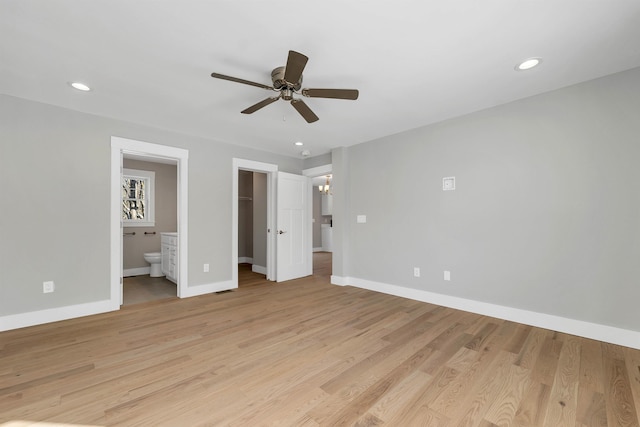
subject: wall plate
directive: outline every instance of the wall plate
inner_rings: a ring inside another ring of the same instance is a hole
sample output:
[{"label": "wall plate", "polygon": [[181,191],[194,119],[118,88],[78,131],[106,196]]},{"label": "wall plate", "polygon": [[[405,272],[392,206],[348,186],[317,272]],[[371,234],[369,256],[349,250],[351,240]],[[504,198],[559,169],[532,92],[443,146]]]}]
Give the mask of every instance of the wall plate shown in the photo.
[{"label": "wall plate", "polygon": [[447,177],[443,178],[443,191],[448,191],[455,190],[455,177]]}]

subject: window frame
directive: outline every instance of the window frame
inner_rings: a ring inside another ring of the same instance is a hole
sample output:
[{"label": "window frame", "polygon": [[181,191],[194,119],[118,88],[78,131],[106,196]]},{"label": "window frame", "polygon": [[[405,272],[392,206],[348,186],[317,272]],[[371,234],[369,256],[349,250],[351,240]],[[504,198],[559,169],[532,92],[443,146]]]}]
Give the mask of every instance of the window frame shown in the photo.
[{"label": "window frame", "polygon": [[[145,197],[141,200],[145,200],[145,219],[126,219],[121,214],[123,227],[155,227],[155,171],[149,171],[123,168],[121,179],[121,186],[124,190],[123,184],[125,179],[136,179],[145,182]],[[123,205],[125,200],[130,200],[132,199],[122,194],[122,199]]]}]

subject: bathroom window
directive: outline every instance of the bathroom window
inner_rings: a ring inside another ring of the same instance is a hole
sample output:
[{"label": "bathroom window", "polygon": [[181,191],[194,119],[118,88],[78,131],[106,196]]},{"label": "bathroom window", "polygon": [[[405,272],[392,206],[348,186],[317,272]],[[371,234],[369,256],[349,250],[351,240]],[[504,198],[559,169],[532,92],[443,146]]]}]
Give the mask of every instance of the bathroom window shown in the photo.
[{"label": "bathroom window", "polygon": [[154,205],[154,196],[155,172],[130,169],[123,169],[122,180],[122,219],[124,227],[150,227],[155,226]]}]

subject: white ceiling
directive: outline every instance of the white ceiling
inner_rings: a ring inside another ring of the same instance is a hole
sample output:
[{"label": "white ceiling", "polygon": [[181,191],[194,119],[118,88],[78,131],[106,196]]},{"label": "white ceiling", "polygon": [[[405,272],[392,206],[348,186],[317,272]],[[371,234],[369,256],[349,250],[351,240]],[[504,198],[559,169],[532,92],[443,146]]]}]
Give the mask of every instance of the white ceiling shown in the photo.
[{"label": "white ceiling", "polygon": [[[627,69],[640,66],[640,0],[459,0],[455,1],[389,0],[275,0],[271,1],[193,0],[0,0],[0,93],[137,123],[298,157],[302,149],[292,144],[300,140],[313,156],[325,153],[335,146],[348,146]],[[210,78],[211,71],[270,85],[270,70],[285,63],[289,48],[309,56],[303,87],[358,88],[361,96],[355,101],[304,98],[321,120],[308,125],[288,103],[281,100],[253,114],[244,116],[240,111],[274,93],[251,86]],[[544,58],[541,67],[525,72],[515,72],[515,64],[533,55]],[[69,81],[82,81],[94,89],[87,94],[69,88]]]}]

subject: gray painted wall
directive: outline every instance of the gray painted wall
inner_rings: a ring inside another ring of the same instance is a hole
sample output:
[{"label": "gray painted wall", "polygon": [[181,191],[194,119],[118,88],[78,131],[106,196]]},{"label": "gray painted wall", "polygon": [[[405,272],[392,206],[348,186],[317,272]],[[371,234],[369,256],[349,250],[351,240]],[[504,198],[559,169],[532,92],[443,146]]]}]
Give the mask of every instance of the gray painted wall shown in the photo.
[{"label": "gray painted wall", "polygon": [[[334,274],[395,285],[627,329],[640,331],[637,303],[640,297],[640,71],[636,69],[359,145],[333,150],[334,196],[334,234],[345,233],[334,242]],[[442,177],[456,176],[456,191],[442,192]],[[357,214],[367,214],[367,224],[356,224]],[[443,281],[443,270],[451,270],[451,282]],[[421,278],[413,278],[413,267],[421,267]]]},{"label": "gray painted wall", "polygon": [[[105,300],[110,298],[110,145],[112,136],[189,149],[189,287],[231,280],[231,225],[232,157],[277,164],[282,172],[301,173],[303,163],[301,159],[295,159],[225,143],[211,139],[204,139],[78,112],[0,94],[0,180],[3,184],[0,223],[0,315],[8,315]],[[42,294],[42,281],[55,280],[56,292],[48,294]],[[203,273],[203,263],[210,263],[210,272]]]},{"label": "gray painted wall", "polygon": [[[135,231],[136,235],[126,235],[123,240],[123,263],[124,269],[150,267],[144,259],[144,252],[161,252],[161,232],[175,232],[177,228],[177,167],[173,165],[149,162],[129,159],[123,159],[123,168],[155,172],[155,227],[127,227],[123,230],[128,233]],[[145,232],[155,232],[155,235],[145,234]]]},{"label": "gray painted wall", "polygon": [[316,167],[328,165],[332,163],[331,153],[325,153],[327,154],[319,155],[314,157],[306,158],[303,163],[304,164],[303,169],[310,169]]}]

